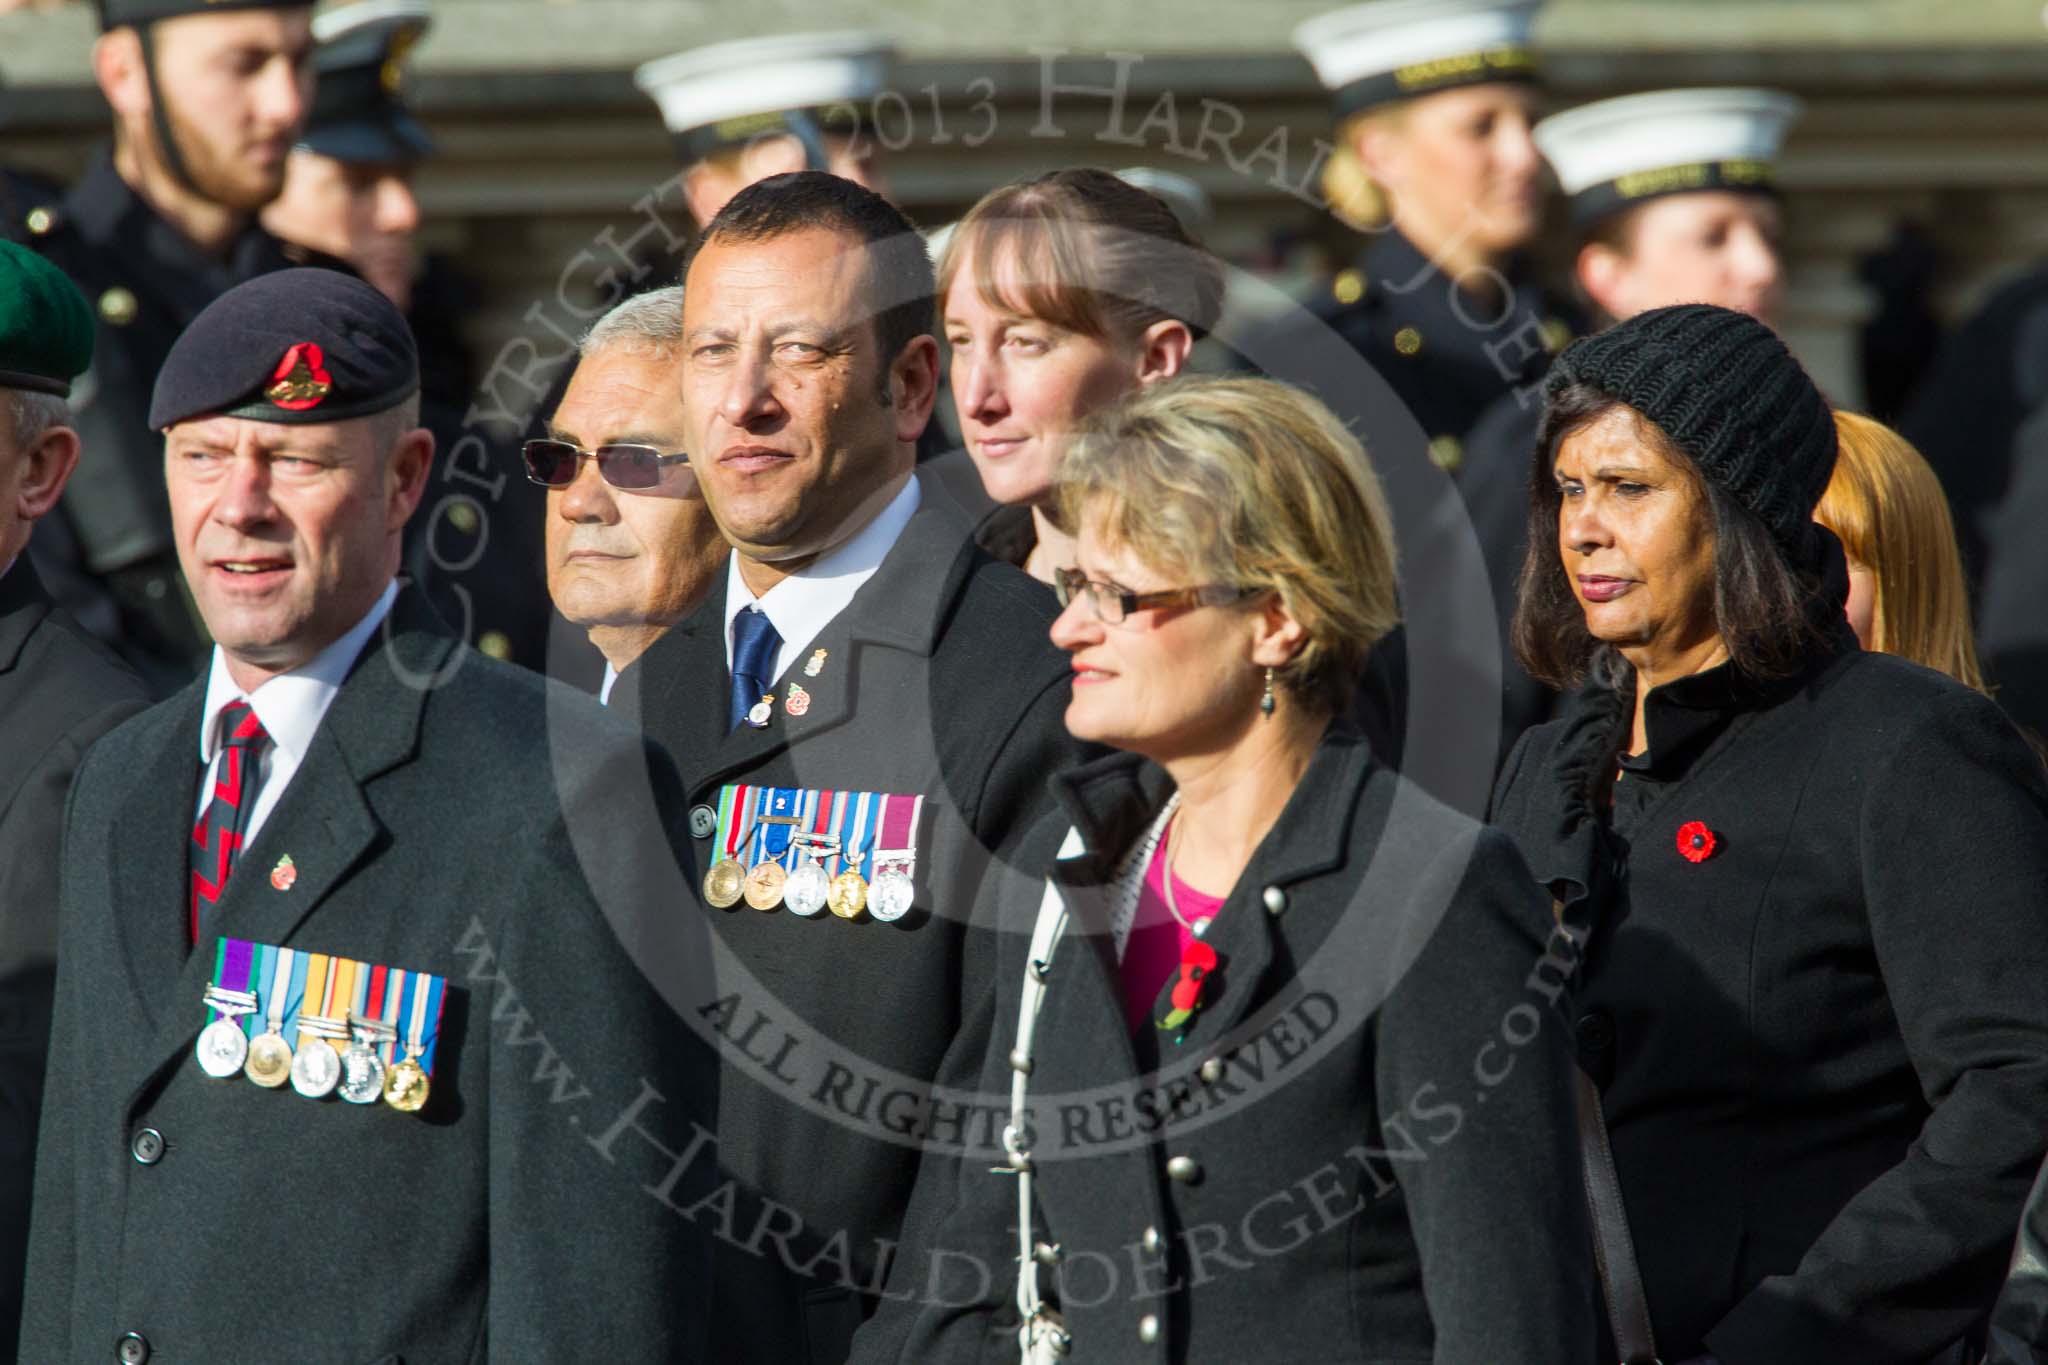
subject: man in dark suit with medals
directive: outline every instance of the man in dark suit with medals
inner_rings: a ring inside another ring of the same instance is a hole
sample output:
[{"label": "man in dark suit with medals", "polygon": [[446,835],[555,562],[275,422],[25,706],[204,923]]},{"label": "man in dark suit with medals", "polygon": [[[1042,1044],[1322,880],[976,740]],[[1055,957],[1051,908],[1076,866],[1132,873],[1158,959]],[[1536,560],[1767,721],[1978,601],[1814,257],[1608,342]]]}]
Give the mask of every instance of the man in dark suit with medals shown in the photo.
[{"label": "man in dark suit with medals", "polygon": [[926,1097],[931,1079],[988,967],[986,932],[968,923],[983,872],[1049,803],[1045,779],[1080,755],[1063,724],[1070,668],[1050,643],[1051,594],[973,545],[971,522],[913,468],[938,383],[930,261],[914,228],[881,197],[847,180],[809,171],[773,177],[740,191],[711,222],[685,269],[683,376],[687,445],[710,511],[735,552],[706,602],[621,673],[610,708],[639,717],[677,760],[691,804],[688,833],[717,945],[719,996],[697,1010],[723,1057],[717,1150],[730,1191],[715,1249],[718,1311],[710,1360],[838,1363],[875,1299],[925,1138],[996,1118]]},{"label": "man in dark suit with medals", "polygon": [[650,1093],[662,1097],[677,1150],[712,1116],[709,1072],[664,1044],[681,1027],[625,948],[691,957],[664,816],[682,817],[650,745],[587,699],[469,650],[397,574],[403,525],[422,497],[434,444],[419,424],[417,349],[396,308],[368,284],[336,272],[302,268],[244,283],[202,312],[169,356],[153,397],[181,565],[216,644],[207,676],[102,739],[80,770],[65,828],[54,1038],[37,1167],[22,1354],[36,1361],[465,1361],[693,1360],[700,1350],[708,1272],[699,1231],[671,1206],[690,1189],[650,1148],[597,1141],[619,1109]]},{"label": "man in dark suit with medals", "polygon": [[286,155],[305,116],[311,88],[310,3],[274,0],[99,0],[104,33],[92,51],[95,77],[114,114],[114,146],[56,206],[37,206],[27,223],[33,246],[65,270],[94,304],[100,323],[93,367],[74,400],[81,439],[94,464],[94,478],[75,482],[35,543],[36,564],[56,598],[139,667],[159,692],[172,691],[206,663],[206,636],[178,573],[161,475],[160,442],[145,421],[152,386],[171,345],[202,308],[235,284],[290,263],[254,215],[282,186]]},{"label": "man in dark suit with medals", "polygon": [[63,402],[72,381],[91,362],[91,309],[59,271],[20,246],[0,242],[0,1013],[0,1357],[8,1358],[19,1315],[35,1138],[47,1046],[57,929],[55,908],[62,812],[74,773],[87,747],[148,702],[140,679],[52,603],[23,552],[39,519],[51,511],[79,460],[79,443]]}]

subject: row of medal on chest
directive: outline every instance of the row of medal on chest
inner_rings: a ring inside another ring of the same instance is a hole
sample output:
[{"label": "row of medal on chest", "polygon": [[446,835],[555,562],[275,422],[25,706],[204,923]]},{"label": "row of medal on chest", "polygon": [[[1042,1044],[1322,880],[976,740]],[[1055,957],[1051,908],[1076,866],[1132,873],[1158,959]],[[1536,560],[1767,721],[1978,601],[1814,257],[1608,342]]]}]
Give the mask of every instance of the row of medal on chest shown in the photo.
[{"label": "row of medal on chest", "polygon": [[[347,1103],[367,1106],[382,1102],[399,1112],[416,1113],[424,1108],[431,1088],[429,1067],[446,988],[442,977],[327,958],[328,970],[307,977],[306,959],[320,955],[235,943],[255,965],[247,974],[234,968],[241,955],[232,952],[227,941],[221,955],[225,965],[204,993],[204,1004],[217,1016],[201,1031],[194,1051],[203,1074],[221,1081],[240,1076],[268,1090],[289,1086],[304,1098],[320,1100],[336,1095]],[[297,969],[301,1004],[309,993],[322,996],[324,1009],[341,1012],[312,1014],[288,1003]],[[359,969],[360,989],[336,988],[345,968]],[[265,1031],[250,1037],[242,1019],[264,1014]],[[231,985],[239,979],[263,992]],[[405,1033],[403,1053],[397,1053],[402,1027]],[[299,1040],[295,1049],[286,1035],[294,1032]]]},{"label": "row of medal on chest", "polygon": [[[722,910],[742,902],[764,913],[785,907],[798,916],[813,917],[828,909],[839,919],[856,920],[867,914],[884,923],[902,920],[913,907],[917,830],[923,814],[923,796],[730,786],[721,791],[714,846],[724,851],[703,877],[702,888],[707,903]],[[858,870],[864,862],[875,875],[872,883]],[[877,847],[884,842],[903,844],[900,848]]]}]

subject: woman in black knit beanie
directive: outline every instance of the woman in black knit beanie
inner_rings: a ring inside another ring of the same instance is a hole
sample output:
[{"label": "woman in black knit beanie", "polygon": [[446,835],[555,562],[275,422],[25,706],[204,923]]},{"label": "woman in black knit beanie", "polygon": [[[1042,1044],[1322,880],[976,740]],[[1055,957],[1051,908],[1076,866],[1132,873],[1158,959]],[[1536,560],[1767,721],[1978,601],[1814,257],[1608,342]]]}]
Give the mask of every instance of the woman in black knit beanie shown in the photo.
[{"label": "woman in black knit beanie", "polygon": [[[1600,1099],[1641,1281],[1634,1295],[1606,1258],[1618,1359],[1717,1360],[1727,1365],[1960,1361],[1995,1299],[2026,1192],[2048,1138],[2048,799],[2041,768],[2010,724],[1982,694],[1896,657],[1861,652],[1843,617],[1847,573],[1839,543],[1810,519],[1837,455],[1829,406],[1775,333],[1739,312],[1695,304],[1652,311],[1568,348],[1549,377],[1515,631],[1518,654],[1538,678],[1580,689],[1567,718],[1529,731],[1506,764],[1493,810],[1553,895],[1582,952],[1575,1010],[1579,1059]],[[1627,1325],[1630,1299],[1644,1304],[1655,1347]]]}]

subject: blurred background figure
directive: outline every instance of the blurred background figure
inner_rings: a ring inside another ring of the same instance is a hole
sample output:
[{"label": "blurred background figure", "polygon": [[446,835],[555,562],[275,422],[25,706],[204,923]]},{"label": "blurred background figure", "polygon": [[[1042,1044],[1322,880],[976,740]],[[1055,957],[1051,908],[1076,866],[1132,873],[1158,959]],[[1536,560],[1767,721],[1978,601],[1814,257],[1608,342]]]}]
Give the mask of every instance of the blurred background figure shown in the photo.
[{"label": "blurred background figure", "polygon": [[1972,591],[1982,590],[1992,563],[1991,520],[2015,481],[2017,437],[2030,415],[2048,407],[2048,263],[2039,263],[1997,288],[1943,343],[1910,399],[1891,394],[1893,403],[1905,402],[1897,429],[1925,456],[1947,494]]},{"label": "blurred background figure", "polygon": [[[1573,281],[1603,327],[1656,307],[1695,302],[1717,304],[1774,324],[1783,293],[1782,212],[1774,186],[1783,141],[1802,106],[1790,96],[1759,89],[1668,90],[1603,101],[1545,119],[1533,132],[1567,196],[1574,238]],[[1494,589],[1504,648],[1502,751],[1552,711],[1556,695],[1524,672],[1508,647],[1508,631],[1525,554],[1529,463],[1543,410],[1536,392],[1524,389],[1498,399],[1475,425],[1458,479]]]},{"label": "blurred background figure", "polygon": [[2048,735],[2048,530],[2048,418],[2048,407],[2030,417],[2016,434],[2010,487],[1995,514],[1989,518],[1988,565],[1982,587],[1979,640],[1986,667],[2000,703],[2022,728],[2035,735]]},{"label": "blurred background figure", "polygon": [[951,392],[964,442],[988,498],[999,506],[981,523],[976,537],[989,552],[1047,582],[1072,562],[1072,538],[1052,505],[1057,468],[1070,430],[1093,411],[1180,371],[1218,316],[1223,288],[1221,266],[1196,242],[1167,201],[1108,171],[1080,167],[1021,181],[986,194],[949,234],[936,272],[941,325],[949,352]]},{"label": "blurred background figure", "polygon": [[1937,670],[1978,691],[1988,691],[1971,630],[1970,603],[1947,500],[1930,466],[1897,432],[1867,416],[1838,410],[1834,415],[1840,449],[1834,472],[1814,517],[1836,535],[1847,555],[1849,580],[1846,614],[1863,648],[1899,656]]},{"label": "blurred background figure", "polygon": [[1465,435],[1489,402],[1536,379],[1573,332],[1559,306],[1537,285],[1527,253],[1541,226],[1547,179],[1531,130],[1539,112],[1538,64],[1529,36],[1542,0],[1377,0],[1312,19],[1295,30],[1294,40],[1332,95],[1338,127],[1321,182],[1332,212],[1370,238],[1353,265],[1337,274],[1310,322],[1295,318],[1256,340],[1252,361],[1277,375],[1291,347],[1313,345],[1326,325],[1367,360],[1420,424],[1433,462],[1453,472],[1462,464]]},{"label": "blurred background figure", "polygon": [[31,243],[67,273],[94,305],[100,322],[93,367],[74,404],[77,429],[93,461],[93,476],[70,484],[57,517],[47,518],[31,552],[48,589],[94,633],[115,643],[160,693],[173,690],[202,666],[211,644],[177,569],[162,471],[162,439],[145,421],[156,373],[178,334],[208,303],[238,283],[291,263],[255,215],[282,189],[288,153],[302,126],[312,95],[310,0],[101,0],[102,34],[91,52],[94,77],[113,114],[113,144],[60,203],[30,214]]},{"label": "blurred background figure", "polygon": [[[414,186],[420,169],[437,148],[406,99],[408,64],[433,27],[429,0],[367,0],[322,13],[315,22],[317,89],[305,130],[290,155],[284,189],[261,217],[298,263],[347,269],[375,287],[404,312],[421,352],[422,424],[434,433],[440,466],[459,458],[465,473],[518,475],[518,452],[495,425],[465,421],[476,394],[478,367],[463,330],[475,308],[467,282],[447,256],[421,254],[417,240],[423,217]],[[544,589],[541,517],[529,498],[500,498],[487,505],[464,495],[443,501],[438,492],[405,531],[406,570],[465,639],[487,654],[538,669],[546,667],[549,615]]]},{"label": "blurred background figure", "polygon": [[744,39],[697,48],[643,64],[634,74],[635,83],[655,100],[673,140],[691,217],[702,227],[742,188],[770,176],[803,169],[827,171],[888,196],[880,149],[870,129],[870,101],[893,81],[896,53],[892,42],[882,34],[848,31]]},{"label": "blurred background figure", "polygon": [[548,422],[549,436],[527,442],[523,453],[528,479],[545,488],[548,595],[563,618],[583,630],[605,661],[598,697],[607,702],[618,673],[700,603],[730,551],[712,518],[686,454],[682,406],[682,286],[670,286],[628,299],[602,318],[582,341],[578,361],[561,405]]}]

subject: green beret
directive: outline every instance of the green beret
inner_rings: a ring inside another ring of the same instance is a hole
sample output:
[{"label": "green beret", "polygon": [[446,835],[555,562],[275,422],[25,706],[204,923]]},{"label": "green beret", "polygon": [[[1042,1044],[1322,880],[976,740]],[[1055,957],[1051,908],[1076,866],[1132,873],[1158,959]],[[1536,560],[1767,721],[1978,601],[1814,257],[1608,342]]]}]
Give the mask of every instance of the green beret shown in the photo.
[{"label": "green beret", "polygon": [[59,269],[25,247],[0,240],[0,388],[35,391],[68,397],[72,380],[91,365],[94,347],[93,312],[81,293]]}]

